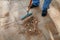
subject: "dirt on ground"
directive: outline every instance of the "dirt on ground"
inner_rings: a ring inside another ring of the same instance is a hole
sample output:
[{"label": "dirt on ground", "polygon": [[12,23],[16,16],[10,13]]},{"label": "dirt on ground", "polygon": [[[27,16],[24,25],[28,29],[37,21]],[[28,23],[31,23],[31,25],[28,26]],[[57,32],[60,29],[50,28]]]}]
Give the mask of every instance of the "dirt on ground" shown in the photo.
[{"label": "dirt on ground", "polygon": [[33,16],[31,17],[25,21],[24,20],[23,26],[26,30],[26,34],[27,33],[30,35],[35,35],[40,34],[40,30],[38,28],[38,18],[37,18]]}]

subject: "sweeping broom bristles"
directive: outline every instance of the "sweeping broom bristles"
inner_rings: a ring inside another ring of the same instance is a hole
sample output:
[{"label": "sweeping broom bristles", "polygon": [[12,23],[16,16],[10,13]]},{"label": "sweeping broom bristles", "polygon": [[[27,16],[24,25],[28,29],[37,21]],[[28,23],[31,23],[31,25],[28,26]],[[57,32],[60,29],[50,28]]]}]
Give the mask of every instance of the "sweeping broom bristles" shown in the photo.
[{"label": "sweeping broom bristles", "polygon": [[23,20],[28,17],[32,15],[32,13],[27,13],[26,15],[21,18],[21,20]]}]

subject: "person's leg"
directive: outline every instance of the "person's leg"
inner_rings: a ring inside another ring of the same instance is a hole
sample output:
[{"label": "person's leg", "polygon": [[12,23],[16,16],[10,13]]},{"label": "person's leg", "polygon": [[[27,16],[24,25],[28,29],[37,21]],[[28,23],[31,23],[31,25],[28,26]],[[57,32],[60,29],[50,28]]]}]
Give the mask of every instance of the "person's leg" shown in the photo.
[{"label": "person's leg", "polygon": [[34,8],[39,6],[40,0],[32,0],[32,4],[30,8]]},{"label": "person's leg", "polygon": [[42,16],[46,16],[47,14],[47,9],[49,8],[49,4],[50,4],[52,0],[44,0],[44,3],[42,9]]}]

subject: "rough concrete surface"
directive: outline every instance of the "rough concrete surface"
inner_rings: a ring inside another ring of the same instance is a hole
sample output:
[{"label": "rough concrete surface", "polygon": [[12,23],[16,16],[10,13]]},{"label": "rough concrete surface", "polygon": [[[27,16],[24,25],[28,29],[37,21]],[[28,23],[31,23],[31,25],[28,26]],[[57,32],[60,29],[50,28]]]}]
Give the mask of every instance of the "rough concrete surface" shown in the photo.
[{"label": "rough concrete surface", "polygon": [[[27,11],[27,8],[29,3],[29,0],[0,0],[0,40],[60,40],[59,38],[60,38],[58,35],[59,34],[56,27],[56,26],[48,14],[46,17],[43,17],[41,16],[41,8],[42,8],[43,0],[41,0],[41,4],[40,7],[38,7],[30,10],[34,14],[32,16],[33,16],[33,20],[30,20],[30,19],[26,21],[25,20],[23,21],[21,19],[22,16],[26,15],[27,12],[26,11]],[[52,6],[56,8],[59,9],[60,6],[57,7],[57,6],[55,5],[56,3],[55,2],[58,2],[57,4],[59,4],[59,2],[57,0],[54,1],[54,0],[53,0],[53,2],[51,3]],[[35,18],[38,22],[37,24],[34,24],[36,21],[34,21]],[[25,26],[25,23],[27,23],[28,26]],[[34,23],[31,24],[30,21]],[[29,29],[31,27],[32,29]],[[31,25],[33,25],[31,26]],[[52,32],[50,33],[50,32]],[[51,36],[53,36],[51,37]],[[54,4],[55,3],[55,4]],[[30,20],[30,21],[29,20]],[[36,34],[35,34],[36,33]]]}]

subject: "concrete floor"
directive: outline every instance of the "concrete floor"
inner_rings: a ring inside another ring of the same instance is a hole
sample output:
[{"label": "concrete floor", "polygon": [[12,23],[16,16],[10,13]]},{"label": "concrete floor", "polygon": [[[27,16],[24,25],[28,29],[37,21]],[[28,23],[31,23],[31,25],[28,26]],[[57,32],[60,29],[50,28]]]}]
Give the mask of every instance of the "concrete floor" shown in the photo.
[{"label": "concrete floor", "polygon": [[[51,37],[49,31],[51,31],[54,38],[54,35],[58,35],[56,34],[58,33],[56,28],[53,22],[49,16],[48,14],[46,17],[42,17],[41,14],[41,9],[42,5],[40,5],[40,7],[32,9],[31,8],[31,12],[33,12],[33,16],[36,16],[38,19],[39,20],[38,25],[39,30],[43,31],[40,33],[43,33],[38,35],[43,35],[41,37],[37,35],[38,36],[34,35],[36,36],[27,36],[29,35],[22,33],[21,35],[20,32],[23,31],[24,31],[23,24],[22,26],[23,22],[24,21],[20,20],[22,16],[24,16],[26,13],[27,8],[29,1],[30,0],[26,0],[14,1],[15,0],[8,2],[10,1],[0,1],[1,2],[0,7],[1,7],[0,12],[0,16],[1,14],[0,19],[0,40],[51,40]],[[4,13],[5,15],[8,11],[8,16],[5,16]],[[43,4],[43,2],[40,3]],[[44,0],[42,0],[42,1],[43,1]]]}]

